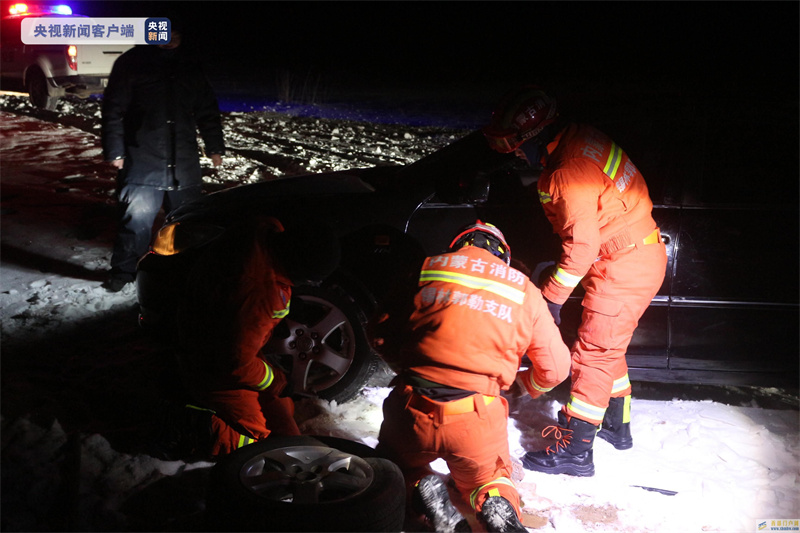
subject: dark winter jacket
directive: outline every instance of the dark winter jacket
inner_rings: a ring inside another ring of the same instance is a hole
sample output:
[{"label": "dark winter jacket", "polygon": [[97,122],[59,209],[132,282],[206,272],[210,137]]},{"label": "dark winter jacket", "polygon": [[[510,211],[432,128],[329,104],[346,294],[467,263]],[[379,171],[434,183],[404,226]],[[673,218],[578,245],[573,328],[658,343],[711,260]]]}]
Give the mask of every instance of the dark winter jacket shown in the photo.
[{"label": "dark winter jacket", "polygon": [[201,185],[201,176],[197,138],[198,130],[202,137],[207,154],[225,154],[220,115],[216,98],[197,60],[183,45],[173,50],[165,50],[151,44],[133,47],[114,63],[103,99],[102,114],[102,140],[105,160],[109,161],[125,157],[125,163],[119,179],[128,184],[146,185],[168,190]]}]

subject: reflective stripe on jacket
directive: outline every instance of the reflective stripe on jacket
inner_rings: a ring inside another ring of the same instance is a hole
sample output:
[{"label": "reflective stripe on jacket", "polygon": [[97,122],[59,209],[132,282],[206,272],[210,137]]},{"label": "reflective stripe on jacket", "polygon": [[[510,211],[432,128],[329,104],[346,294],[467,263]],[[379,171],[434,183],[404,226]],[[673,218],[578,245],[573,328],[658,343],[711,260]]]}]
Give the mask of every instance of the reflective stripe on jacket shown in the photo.
[{"label": "reflective stripe on jacket", "polygon": [[539,291],[525,275],[482,248],[468,246],[457,251],[426,258],[421,269],[413,310],[408,321],[409,333],[401,336],[407,340],[396,366],[431,381],[492,396],[509,387],[514,380],[523,355],[527,354],[537,369],[537,381],[546,386],[554,386],[566,378],[569,366],[569,353]]},{"label": "reflective stripe on jacket", "polygon": [[542,287],[542,294],[552,302],[563,303],[586,274],[594,261],[600,256],[614,251],[643,239],[657,227],[652,215],[652,203],[644,178],[625,152],[604,134],[591,126],[570,124],[548,145],[544,171],[538,181],[539,198],[545,213],[562,242],[562,253],[553,276]]}]

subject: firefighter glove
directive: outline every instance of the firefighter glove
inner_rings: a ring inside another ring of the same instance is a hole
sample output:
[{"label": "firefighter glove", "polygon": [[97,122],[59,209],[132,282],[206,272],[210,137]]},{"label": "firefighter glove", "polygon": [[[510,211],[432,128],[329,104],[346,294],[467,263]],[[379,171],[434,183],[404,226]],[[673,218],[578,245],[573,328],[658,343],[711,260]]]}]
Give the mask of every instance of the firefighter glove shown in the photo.
[{"label": "firefighter glove", "polygon": [[557,304],[550,301],[545,298],[547,305],[549,311],[553,318],[556,325],[559,326],[561,322],[560,311],[561,313],[562,304]]}]

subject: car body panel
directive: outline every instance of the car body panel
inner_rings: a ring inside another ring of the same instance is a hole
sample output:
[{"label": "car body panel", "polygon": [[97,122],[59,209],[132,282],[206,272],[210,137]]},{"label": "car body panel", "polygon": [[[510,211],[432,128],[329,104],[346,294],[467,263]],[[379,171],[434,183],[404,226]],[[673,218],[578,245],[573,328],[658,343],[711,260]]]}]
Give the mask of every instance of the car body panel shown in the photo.
[{"label": "car body panel", "polygon": [[[773,210],[686,203],[695,186],[687,173],[679,174],[673,162],[654,158],[642,165],[654,174],[654,215],[666,244],[668,262],[663,285],[640,321],[627,352],[631,379],[671,382],[794,385],[797,380],[798,300],[797,207]],[[254,209],[283,219],[313,214],[332,223],[343,241],[343,259],[335,281],[360,304],[367,318],[379,308],[395,278],[425,256],[445,252],[455,231],[478,218],[496,225],[504,232],[511,249],[513,265],[528,273],[535,283],[541,270],[560,256],[561,244],[539,206],[534,177],[513,158],[502,157],[488,149],[479,132],[475,132],[409,166],[362,169],[276,180],[243,186],[210,195],[173,213],[167,221],[189,224],[201,221],[225,225],[237,216]],[[563,306],[561,332],[568,345],[574,341],[581,314],[582,287],[578,287]],[[776,260],[783,270],[778,284],[765,277],[765,259]],[[143,259],[139,274],[150,269]]]}]

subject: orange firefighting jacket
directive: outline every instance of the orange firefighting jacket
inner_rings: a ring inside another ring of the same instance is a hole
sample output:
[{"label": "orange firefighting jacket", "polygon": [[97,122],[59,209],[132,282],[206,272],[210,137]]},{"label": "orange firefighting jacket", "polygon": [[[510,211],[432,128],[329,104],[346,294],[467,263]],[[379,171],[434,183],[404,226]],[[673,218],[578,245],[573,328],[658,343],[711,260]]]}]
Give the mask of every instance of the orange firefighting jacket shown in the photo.
[{"label": "orange firefighting jacket", "polygon": [[291,282],[278,268],[265,242],[267,235],[284,229],[276,219],[266,218],[228,231],[198,260],[190,274],[188,285],[190,289],[184,298],[179,310],[179,331],[182,345],[181,366],[190,386],[206,390],[220,390],[238,388],[264,390],[272,384],[275,376],[272,369],[259,355],[261,349],[272,333],[275,326],[288,314],[291,295]]},{"label": "orange firefighting jacket", "polygon": [[591,126],[570,124],[547,146],[547,154],[543,159],[544,169],[538,181],[539,198],[545,213],[562,242],[562,253],[555,272],[542,286],[542,295],[553,303],[563,303],[586,274],[596,259],[642,240],[656,230],[656,223],[652,217],[652,204],[644,178],[625,152],[604,134]]},{"label": "orange firefighting jacket", "polygon": [[410,316],[403,321],[405,329],[380,338],[389,340],[380,351],[390,366],[401,373],[409,373],[440,384],[492,396],[498,395],[501,390],[507,390],[514,380],[523,356],[527,354],[534,365],[533,380],[543,393],[567,378],[570,355],[539,291],[524,274],[482,248],[468,246],[456,251],[426,258],[422,266]]}]

